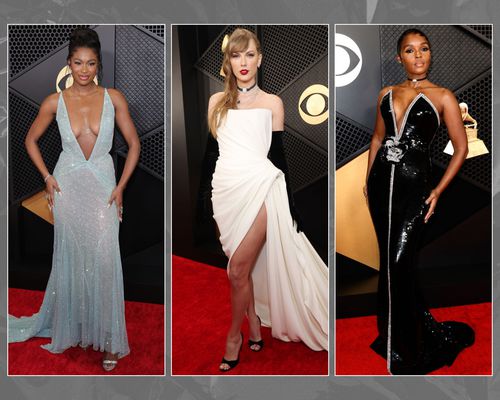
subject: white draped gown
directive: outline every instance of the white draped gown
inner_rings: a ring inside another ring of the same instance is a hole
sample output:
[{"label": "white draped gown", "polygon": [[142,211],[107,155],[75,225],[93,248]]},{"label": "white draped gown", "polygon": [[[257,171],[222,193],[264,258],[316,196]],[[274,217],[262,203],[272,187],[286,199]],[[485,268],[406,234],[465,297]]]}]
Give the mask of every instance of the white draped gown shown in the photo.
[{"label": "white draped gown", "polygon": [[286,341],[302,342],[315,351],[328,350],[328,269],[303,233],[296,232],[290,212],[284,175],[267,157],[272,139],[272,110],[263,108],[250,109],[231,109],[217,131],[217,139],[220,153],[212,180],[212,197],[214,217],[220,232],[220,241],[227,257],[229,270],[232,256],[252,225],[262,205],[266,205],[267,217],[266,242],[258,258],[252,273],[256,311],[265,326],[271,327],[273,337]]}]

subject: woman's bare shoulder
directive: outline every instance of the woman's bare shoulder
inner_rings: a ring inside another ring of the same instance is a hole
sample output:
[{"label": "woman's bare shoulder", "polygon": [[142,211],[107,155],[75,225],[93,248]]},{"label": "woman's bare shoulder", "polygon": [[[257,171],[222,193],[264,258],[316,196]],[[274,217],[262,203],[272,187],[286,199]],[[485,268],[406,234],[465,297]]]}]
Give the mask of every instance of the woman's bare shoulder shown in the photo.
[{"label": "woman's bare shoulder", "polygon": [[444,107],[451,104],[455,106],[458,104],[455,94],[450,89],[434,84],[426,89],[424,93],[431,98],[434,104]]},{"label": "woman's bare shoulder", "polygon": [[54,114],[56,113],[59,99],[60,96],[62,96],[62,92],[56,92],[49,95],[45,98],[41,104],[40,108],[40,112],[48,112]]},{"label": "woman's bare shoulder", "polygon": [[209,104],[214,104],[218,102],[224,95],[224,92],[220,91],[222,92],[217,92],[211,95],[209,99]]},{"label": "woman's bare shoulder", "polygon": [[126,106],[127,106],[127,101],[123,93],[119,90],[115,88],[108,88],[106,89],[108,93],[108,94],[111,99],[112,102],[115,107]]},{"label": "woman's bare shoulder", "polygon": [[379,99],[383,98],[387,93],[394,89],[394,87],[395,86],[391,85],[382,88],[379,93]]},{"label": "woman's bare shoulder", "polygon": [[219,100],[224,94],[224,92],[222,91],[218,92],[217,92],[211,95],[210,98],[211,99],[215,100]]},{"label": "woman's bare shoulder", "polygon": [[266,93],[264,92],[262,100],[263,105],[264,104],[265,108],[270,108],[273,112],[273,114],[277,113],[278,114],[283,113],[284,108],[282,99],[278,96],[273,94]]}]

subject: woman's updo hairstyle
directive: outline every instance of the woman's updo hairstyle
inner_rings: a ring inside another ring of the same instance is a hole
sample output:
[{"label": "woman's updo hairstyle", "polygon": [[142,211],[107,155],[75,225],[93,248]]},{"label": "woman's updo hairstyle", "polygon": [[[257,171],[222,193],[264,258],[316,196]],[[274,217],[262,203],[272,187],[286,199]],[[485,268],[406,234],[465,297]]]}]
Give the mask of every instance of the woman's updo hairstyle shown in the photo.
[{"label": "woman's updo hairstyle", "polygon": [[397,54],[400,55],[402,44],[405,37],[411,34],[416,34],[421,36],[425,38],[425,39],[429,45],[429,49],[431,49],[431,45],[430,41],[425,33],[420,30],[415,28],[405,30],[398,39],[397,44]]},{"label": "woman's updo hairstyle", "polygon": [[69,62],[74,53],[77,49],[82,47],[87,48],[93,50],[97,57],[98,65],[98,80],[100,83],[102,76],[102,61],[101,46],[98,34],[94,30],[90,28],[77,28],[71,34],[68,48],[68,52],[67,61]]}]

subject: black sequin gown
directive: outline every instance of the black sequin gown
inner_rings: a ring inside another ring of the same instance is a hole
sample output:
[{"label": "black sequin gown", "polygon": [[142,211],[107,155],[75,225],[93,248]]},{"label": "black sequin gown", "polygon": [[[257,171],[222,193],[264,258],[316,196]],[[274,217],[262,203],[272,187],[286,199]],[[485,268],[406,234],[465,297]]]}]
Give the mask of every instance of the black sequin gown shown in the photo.
[{"label": "black sequin gown", "polygon": [[387,369],[392,374],[426,374],[445,365],[451,365],[460,351],[474,342],[474,332],[467,324],[451,321],[437,322],[426,308],[420,295],[417,281],[416,262],[417,245],[424,225],[424,218],[428,207],[424,202],[432,190],[431,179],[430,144],[439,126],[439,114],[430,100],[422,93],[417,95],[407,108],[398,133],[392,99],[392,89],[381,99],[380,108],[386,129],[386,136],[377,154],[370,172],[367,185],[370,211],[378,239],[380,254],[380,266],[377,322],[379,335],[371,346],[377,353],[387,359]]}]

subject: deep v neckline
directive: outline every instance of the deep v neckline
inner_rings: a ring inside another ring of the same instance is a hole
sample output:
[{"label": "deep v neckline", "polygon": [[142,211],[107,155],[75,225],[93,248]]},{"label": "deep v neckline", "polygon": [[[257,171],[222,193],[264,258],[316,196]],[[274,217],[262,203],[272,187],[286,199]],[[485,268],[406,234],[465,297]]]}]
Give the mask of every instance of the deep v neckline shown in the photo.
[{"label": "deep v neckline", "polygon": [[104,111],[106,100],[107,91],[104,87],[103,100],[100,117],[99,125],[99,129],[97,135],[96,141],[95,141],[89,156],[87,159],[77,139],[72,126],[71,121],[67,107],[64,97],[63,92],[60,94],[67,118],[66,118],[71,135],[75,141],[76,144],[79,149],[81,155],[85,161],[89,161],[92,157],[101,135]]},{"label": "deep v neckline", "polygon": [[395,135],[397,139],[401,138],[404,128],[405,128],[408,116],[414,105],[420,98],[422,98],[427,101],[427,102],[433,109],[438,121],[438,124],[440,124],[440,118],[436,108],[434,105],[423,92],[419,92],[412,100],[405,109],[399,130],[397,126],[397,119],[396,114],[394,109],[393,98],[393,89],[391,89],[387,92],[389,93],[390,107],[391,112],[394,125],[394,129]]}]

